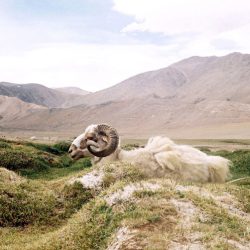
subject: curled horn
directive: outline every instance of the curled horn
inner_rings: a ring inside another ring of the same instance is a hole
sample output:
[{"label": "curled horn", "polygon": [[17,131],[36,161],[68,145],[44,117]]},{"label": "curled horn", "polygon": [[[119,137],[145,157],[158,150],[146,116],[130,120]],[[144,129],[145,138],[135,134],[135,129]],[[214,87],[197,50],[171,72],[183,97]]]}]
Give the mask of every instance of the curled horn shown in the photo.
[{"label": "curled horn", "polygon": [[105,124],[98,124],[95,130],[96,134],[96,139],[94,140],[90,140],[92,139],[87,140],[87,147],[89,151],[89,152],[98,157],[105,157],[111,154],[117,149],[119,142],[119,138],[118,134],[116,130],[110,126]]}]

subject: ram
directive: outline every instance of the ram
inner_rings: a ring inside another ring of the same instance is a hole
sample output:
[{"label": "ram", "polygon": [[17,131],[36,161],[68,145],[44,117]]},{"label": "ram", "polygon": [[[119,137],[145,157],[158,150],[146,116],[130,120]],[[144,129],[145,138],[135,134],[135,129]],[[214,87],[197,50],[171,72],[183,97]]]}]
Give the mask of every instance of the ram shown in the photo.
[{"label": "ram", "polygon": [[130,163],[139,168],[146,174],[151,177],[173,177],[188,181],[205,182],[225,182],[230,175],[229,171],[230,161],[220,156],[210,156],[193,147],[185,145],[178,145],[168,138],[159,136],[150,138],[144,148],[140,148],[129,151],[121,149],[117,130],[106,124],[100,124],[98,125],[91,125],[86,128],[85,132],[77,137],[72,143],[69,149],[69,153],[72,158],[76,160],[85,157],[92,157],[92,164],[103,165],[113,161],[118,161]]}]

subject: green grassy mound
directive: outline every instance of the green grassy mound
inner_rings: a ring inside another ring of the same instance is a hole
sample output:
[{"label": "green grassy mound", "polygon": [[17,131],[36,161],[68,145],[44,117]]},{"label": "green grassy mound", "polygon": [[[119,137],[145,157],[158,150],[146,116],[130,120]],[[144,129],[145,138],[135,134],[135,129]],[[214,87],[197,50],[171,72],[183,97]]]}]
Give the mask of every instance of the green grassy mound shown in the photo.
[{"label": "green grassy mound", "polygon": [[[0,149],[4,158],[0,162],[0,212],[0,249],[26,250],[47,249],[45,250],[68,249],[170,249],[195,248],[204,247],[208,249],[248,249],[250,242],[249,228],[250,220],[250,210],[249,167],[249,151],[243,151],[229,152],[223,151],[215,153],[231,159],[234,164],[231,168],[233,175],[233,179],[243,178],[245,180],[222,184],[207,184],[189,183],[159,178],[149,179],[130,164],[113,163],[100,168],[95,167],[95,171],[102,171],[103,181],[99,188],[84,188],[81,183],[71,180],[93,171],[89,160],[83,159],[73,163],[66,154],[67,148],[66,144],[62,143],[58,146],[23,142],[13,142],[0,140]],[[40,160],[46,167],[40,167]],[[20,158],[13,156],[19,154]]]},{"label": "green grassy mound", "polygon": [[[65,142],[59,142],[53,145],[40,144],[36,143],[15,141],[11,141],[0,139],[0,166],[11,170],[18,171],[22,175],[29,177],[37,178],[40,174],[43,175],[53,172],[53,168],[55,169],[62,168],[62,173],[67,172],[65,169],[74,165],[72,160],[68,157],[67,152],[69,147],[69,143]],[[86,159],[81,161],[81,164],[76,164],[77,166],[90,167],[91,165],[90,160]],[[69,171],[68,172],[72,171],[72,167]]]},{"label": "green grassy mound", "polygon": [[0,171],[0,227],[5,227],[9,226],[14,227],[21,227],[29,225],[46,225],[48,224],[53,225],[60,224],[65,219],[69,217],[74,213],[81,208],[81,206],[93,197],[91,190],[85,189],[79,183],[75,183],[72,185],[60,185],[60,183],[52,187],[49,187],[36,181],[29,181],[26,179],[19,176],[11,171],[5,170]]}]

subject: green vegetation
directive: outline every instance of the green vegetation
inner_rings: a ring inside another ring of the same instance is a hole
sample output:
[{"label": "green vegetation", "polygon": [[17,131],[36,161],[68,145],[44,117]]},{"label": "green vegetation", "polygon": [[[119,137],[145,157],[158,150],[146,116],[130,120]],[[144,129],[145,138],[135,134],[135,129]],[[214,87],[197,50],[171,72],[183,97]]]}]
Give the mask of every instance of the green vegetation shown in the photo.
[{"label": "green vegetation", "polygon": [[[209,147],[201,146],[200,145],[199,149],[208,154],[221,156],[226,158],[232,161],[231,169],[230,169],[233,176],[233,179],[239,178],[243,176],[249,176],[250,174],[250,150],[236,150],[232,152],[224,150],[217,151],[215,152],[211,151]],[[232,143],[237,143],[234,141],[228,140],[225,142]],[[250,184],[248,181],[248,185]]]},{"label": "green vegetation", "polygon": [[104,171],[103,184],[104,187],[109,187],[110,185],[122,180],[128,182],[133,182],[138,181],[144,178],[145,176],[143,173],[136,168],[135,168],[130,164],[125,164],[118,163],[114,164],[109,164],[103,167],[102,170]]},{"label": "green vegetation", "polygon": [[243,222],[235,216],[229,214],[227,210],[217,206],[215,202],[211,199],[209,199],[192,194],[188,194],[188,198],[207,215],[207,219],[203,221],[202,225],[204,229],[209,227],[211,225],[213,226],[213,230],[211,234],[211,230],[205,237],[207,241],[212,241],[213,237],[221,235],[221,237],[225,237],[236,240],[240,240],[244,235],[247,230],[247,224]]},{"label": "green vegetation", "polygon": [[89,159],[84,159],[80,161],[75,163],[68,157],[67,153],[69,146],[69,142],[59,142],[53,145],[40,144],[36,143],[26,142],[17,142],[0,139],[0,166],[5,168],[19,172],[22,175],[34,179],[39,178],[48,179],[52,179],[72,173],[91,166],[91,163]]},{"label": "green vegetation", "polygon": [[[209,249],[236,249],[228,240],[244,243],[250,241],[248,220],[237,215],[238,209],[242,214],[250,212],[250,188],[249,179],[235,182],[217,185],[213,184],[197,184],[178,182],[166,179],[149,179],[136,168],[129,164],[116,163],[108,164],[101,168],[94,168],[98,171],[102,171],[104,175],[100,189],[92,189],[84,188],[80,182],[71,182],[72,178],[77,178],[91,171],[91,163],[89,159],[84,159],[74,162],[68,157],[67,152],[69,145],[66,141],[52,145],[23,142],[16,142],[0,139],[0,249],[30,249],[34,250],[43,249],[49,250],[64,249],[105,249],[116,240],[115,236],[119,229],[124,229],[129,235],[121,245],[121,249],[170,249],[173,242],[178,242],[179,247],[189,244],[192,237],[197,234],[201,234],[197,244],[203,244]],[[203,149],[210,153],[223,156],[234,162],[231,168],[233,175],[233,179],[250,176],[250,151],[242,150],[232,152],[222,151],[214,153],[209,151],[209,147]],[[160,190],[141,188],[130,194],[131,198],[122,200],[111,205],[107,198],[117,192],[121,192],[128,186],[139,185],[143,183],[149,183],[160,186]],[[233,199],[224,203],[225,207],[218,203],[213,197],[200,195],[190,190],[183,192],[176,189],[177,184],[184,187],[191,186],[198,187],[214,194],[214,196],[226,194]],[[173,201],[180,205],[185,204],[192,204],[183,208],[184,214],[174,205]],[[185,219],[187,215],[192,214],[192,205],[197,211],[193,219]],[[230,211],[237,199],[238,203],[235,214]],[[139,144],[131,144],[124,147],[128,149],[137,148]],[[231,206],[227,209],[227,204]]]},{"label": "green vegetation", "polygon": [[33,147],[39,150],[54,154],[59,155],[61,155],[67,152],[69,148],[70,144],[69,142],[62,141],[52,145],[50,145],[38,143],[26,142],[23,143],[24,145]]},{"label": "green vegetation", "polygon": [[10,143],[5,142],[7,141],[0,140],[0,149],[12,148],[11,147],[9,144]]},{"label": "green vegetation", "polygon": [[233,165],[231,167],[231,171],[233,175],[233,178],[238,178],[247,175],[249,176],[250,174],[250,150],[238,150],[233,152],[223,151],[219,151],[213,154],[219,155],[228,159],[232,161]]},{"label": "green vegetation", "polygon": [[56,198],[52,194],[40,191],[41,187],[27,182],[24,182],[16,184],[8,184],[0,185],[0,226],[23,226],[36,223],[41,224],[52,223],[55,217]]}]

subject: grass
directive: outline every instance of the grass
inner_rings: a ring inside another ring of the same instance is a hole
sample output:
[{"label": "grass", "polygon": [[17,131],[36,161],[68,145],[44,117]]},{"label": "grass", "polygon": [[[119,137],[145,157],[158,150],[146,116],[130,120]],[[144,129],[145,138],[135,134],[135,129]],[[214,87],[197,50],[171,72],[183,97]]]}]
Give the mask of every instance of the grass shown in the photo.
[{"label": "grass", "polygon": [[[103,167],[104,175],[104,181],[100,191],[83,188],[80,183],[69,184],[70,179],[91,171],[91,164],[89,159],[83,159],[76,162],[71,161],[67,155],[68,144],[63,142],[51,145],[0,140],[0,166],[5,168],[0,169],[0,249],[30,249],[34,250],[39,249],[53,250],[58,249],[105,249],[115,240],[115,236],[120,228],[127,228],[130,235],[130,239],[121,243],[121,249],[166,249],[170,246],[173,239],[184,245],[189,243],[189,236],[187,230],[178,226],[183,219],[175,206],[171,203],[171,199],[176,199],[180,201],[189,201],[205,215],[205,220],[200,220],[197,216],[190,229],[193,233],[202,232],[200,242],[210,249],[236,249],[227,242],[231,239],[240,242],[250,240],[247,222],[229,213],[226,209],[219,206],[211,199],[202,197],[191,192],[184,193],[176,192],[174,182],[160,179],[148,180],[139,170],[128,164],[109,164]],[[215,185],[210,184],[200,185],[211,192],[218,193],[226,192],[234,196],[240,203],[240,209],[246,213],[250,213],[250,195],[249,182],[238,182],[240,183]],[[111,206],[106,201],[106,197],[132,183],[136,183],[145,181],[158,184],[162,186],[160,190],[143,190],[135,191],[131,200],[119,202]],[[232,168],[233,178],[250,175],[250,151],[240,150],[233,152],[222,151],[214,153],[230,159],[234,164]],[[124,148],[130,149],[138,147],[138,143],[131,143]]]},{"label": "grass", "polygon": [[67,142],[60,142],[53,145],[49,145],[36,143],[26,142],[16,141],[18,142],[0,139],[0,166],[8,169],[17,171],[20,174],[31,179],[41,179],[50,180],[61,177],[66,176],[70,174],[81,170],[82,169],[90,167],[91,163],[89,159],[84,159],[78,162],[74,162],[68,157],[67,153],[69,145]]},{"label": "grass", "polygon": [[44,169],[40,171],[38,171],[35,169],[22,169],[20,172],[21,175],[26,177],[30,179],[47,180],[54,180],[62,177],[66,177],[75,173],[77,173],[82,170],[91,167],[91,163],[89,159],[81,159],[80,161],[74,162],[69,166],[63,167],[52,167]]},{"label": "grass", "polygon": [[0,227],[13,226],[17,227],[21,226],[25,226],[31,224],[51,224],[55,218],[55,214],[56,200],[52,194],[44,192],[38,191],[39,186],[34,185],[29,183],[23,183],[15,185],[9,185],[5,184],[0,186]]},{"label": "grass", "polygon": [[232,161],[233,165],[231,167],[231,172],[233,175],[233,179],[242,177],[243,176],[249,176],[250,174],[250,150],[237,150],[233,152],[223,151],[219,151],[215,153],[212,154],[214,154],[222,156]]},{"label": "grass", "polygon": [[247,230],[247,225],[242,221],[235,216],[229,214],[224,208],[218,207],[212,199],[207,199],[194,194],[188,194],[188,198],[207,215],[207,219],[201,223],[206,226],[203,228],[207,228],[210,226],[214,227],[213,228],[213,232],[210,231],[209,234],[210,237],[206,236],[206,240],[208,240],[208,241],[213,239],[213,237],[217,236],[225,237],[230,239],[239,240],[246,234]]}]

